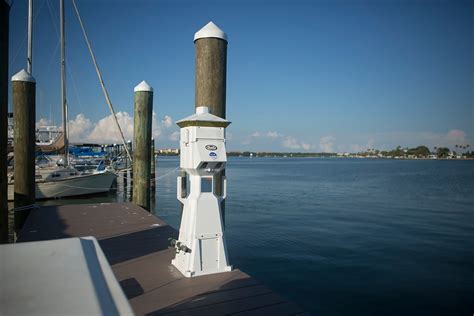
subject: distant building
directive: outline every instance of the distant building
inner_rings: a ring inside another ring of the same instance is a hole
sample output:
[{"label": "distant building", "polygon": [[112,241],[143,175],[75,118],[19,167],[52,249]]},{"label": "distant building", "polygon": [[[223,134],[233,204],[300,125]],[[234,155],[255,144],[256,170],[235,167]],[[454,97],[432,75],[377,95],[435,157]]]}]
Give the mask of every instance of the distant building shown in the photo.
[{"label": "distant building", "polygon": [[160,149],[158,150],[158,154],[170,155],[179,154],[179,149],[175,149],[170,148],[166,149]]}]

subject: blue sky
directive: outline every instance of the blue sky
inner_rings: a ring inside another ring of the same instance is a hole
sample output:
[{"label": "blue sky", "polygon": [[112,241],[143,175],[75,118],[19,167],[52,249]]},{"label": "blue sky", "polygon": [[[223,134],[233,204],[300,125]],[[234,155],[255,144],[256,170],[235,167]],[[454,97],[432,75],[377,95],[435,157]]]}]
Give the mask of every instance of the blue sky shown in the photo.
[{"label": "blue sky", "polygon": [[[194,109],[194,33],[211,20],[228,34],[227,117],[233,122],[228,131],[230,150],[305,151],[356,151],[368,148],[388,149],[397,146],[449,146],[470,144],[474,138],[474,1],[361,1],[355,0],[335,1],[106,1],[76,0],[112,99],[126,134],[132,137],[133,87],[143,79],[154,87],[155,134],[158,148],[178,146],[175,121],[189,115]],[[66,0],[66,21],[69,113],[72,138],[111,141],[118,139],[118,133],[113,129],[106,104],[70,1]],[[34,62],[33,74],[37,80],[37,121],[60,123],[59,62],[58,36],[59,32],[59,10],[57,0],[35,0]],[[26,67],[27,0],[15,0],[11,9],[10,74]]]}]

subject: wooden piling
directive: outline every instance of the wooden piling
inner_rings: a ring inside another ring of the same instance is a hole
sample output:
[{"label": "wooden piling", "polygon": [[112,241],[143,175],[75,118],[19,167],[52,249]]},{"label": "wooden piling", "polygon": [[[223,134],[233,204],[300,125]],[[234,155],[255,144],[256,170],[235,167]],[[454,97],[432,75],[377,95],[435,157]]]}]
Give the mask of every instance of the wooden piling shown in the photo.
[{"label": "wooden piling", "polygon": [[[224,119],[226,118],[226,77],[227,55],[227,35],[218,27],[212,22],[210,22],[194,35],[195,50],[195,107],[203,106],[207,106],[211,114],[215,115]],[[219,196],[222,195],[223,180],[222,179],[225,175],[225,168],[217,175],[217,179],[215,185],[215,194]],[[221,207],[223,220],[225,224],[225,201],[223,201]]]},{"label": "wooden piling", "polygon": [[195,107],[203,106],[207,106],[212,114],[226,119],[226,75],[227,53],[227,35],[213,23],[209,22],[208,24],[195,34],[194,40],[195,46]]},{"label": "wooden piling", "polygon": [[7,167],[7,154],[8,124],[8,70],[9,62],[8,58],[9,48],[9,13],[10,7],[7,1],[0,1],[0,243],[8,243],[8,234],[9,230],[8,219],[8,190]]},{"label": "wooden piling", "polygon": [[[14,134],[14,207],[17,208],[34,204],[35,200],[35,121],[36,117],[35,104],[35,95],[36,83],[34,78],[24,70],[22,70],[12,77],[13,96]],[[15,224],[16,228],[21,228],[28,214],[24,212],[15,212]]]},{"label": "wooden piling", "polygon": [[152,121],[153,99],[153,89],[144,81],[135,87],[134,132],[133,171],[133,185],[132,198],[134,203],[143,207],[150,211],[150,187],[151,161],[151,137]]}]

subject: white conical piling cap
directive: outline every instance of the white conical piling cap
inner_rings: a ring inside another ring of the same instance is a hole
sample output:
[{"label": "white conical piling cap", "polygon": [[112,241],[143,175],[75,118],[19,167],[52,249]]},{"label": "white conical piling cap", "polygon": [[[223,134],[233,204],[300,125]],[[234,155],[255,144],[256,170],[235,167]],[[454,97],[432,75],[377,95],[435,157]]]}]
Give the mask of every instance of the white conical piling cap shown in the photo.
[{"label": "white conical piling cap", "polygon": [[202,38],[218,38],[226,41],[227,43],[227,36],[225,32],[221,30],[218,26],[211,21],[197,32],[195,33],[194,37],[194,41],[195,41]]},{"label": "white conical piling cap", "polygon": [[153,88],[145,81],[143,81],[137,85],[134,89],[134,92],[143,91],[153,92]]},{"label": "white conical piling cap", "polygon": [[36,82],[34,77],[25,70],[23,69],[21,70],[13,76],[12,75],[11,81],[15,81],[32,82]]}]

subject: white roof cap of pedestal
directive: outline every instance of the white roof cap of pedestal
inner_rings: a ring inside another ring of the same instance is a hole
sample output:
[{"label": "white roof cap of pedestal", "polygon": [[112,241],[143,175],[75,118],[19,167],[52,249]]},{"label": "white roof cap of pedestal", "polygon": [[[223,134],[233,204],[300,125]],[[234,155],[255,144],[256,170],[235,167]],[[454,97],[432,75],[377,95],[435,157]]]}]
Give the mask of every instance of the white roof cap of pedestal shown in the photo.
[{"label": "white roof cap of pedestal", "polygon": [[143,91],[153,92],[153,88],[145,81],[143,81],[137,85],[134,89],[134,92]]},{"label": "white roof cap of pedestal", "polygon": [[221,30],[218,26],[211,21],[197,32],[195,33],[194,37],[194,41],[195,41],[202,38],[216,38],[224,40],[227,42],[227,36],[225,32]]},{"label": "white roof cap of pedestal", "polygon": [[12,76],[11,81],[15,81],[32,82],[36,82],[34,77],[25,70],[23,69],[19,71],[19,72]]},{"label": "white roof cap of pedestal", "polygon": [[183,119],[175,122],[181,128],[189,126],[197,126],[220,127],[227,127],[231,122],[209,113],[209,108],[205,106],[201,106],[196,108],[196,113]]}]

